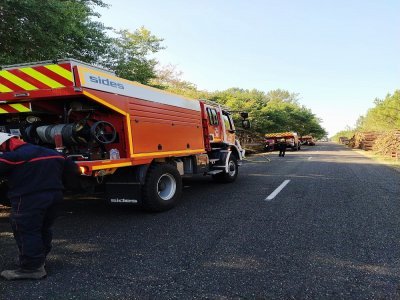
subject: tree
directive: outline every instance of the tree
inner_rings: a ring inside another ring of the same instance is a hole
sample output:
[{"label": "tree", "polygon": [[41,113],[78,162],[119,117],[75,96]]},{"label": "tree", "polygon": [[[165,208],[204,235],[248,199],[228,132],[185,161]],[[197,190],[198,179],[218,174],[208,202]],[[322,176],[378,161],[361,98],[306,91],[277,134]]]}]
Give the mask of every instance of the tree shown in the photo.
[{"label": "tree", "polygon": [[332,139],[333,140],[337,142],[339,142],[340,137],[345,137],[349,139],[353,137],[355,133],[355,130],[348,127],[344,130],[340,131],[333,136]]},{"label": "tree", "polygon": [[223,105],[229,106],[234,110],[238,110],[251,111],[259,109],[265,105],[267,101],[265,97],[265,93],[261,91],[254,89],[250,90],[238,88],[231,88],[224,91],[217,91],[212,94],[211,100],[215,101]]},{"label": "tree", "polygon": [[[281,89],[269,91],[268,93],[254,89],[250,90],[238,88],[232,88],[222,91],[209,92],[197,90],[196,85],[181,79],[182,72],[177,71],[175,66],[170,65],[159,68],[157,72],[158,77],[150,82],[154,85],[175,93],[197,99],[205,98],[220,104],[235,112],[245,111],[249,113],[249,117],[252,123],[252,131],[263,135],[269,132],[294,131],[301,135],[306,135],[310,134],[317,138],[322,138],[328,133],[320,126],[321,121],[307,108],[299,104],[298,95]],[[240,124],[241,119],[239,114],[232,114],[236,124]]]},{"label": "tree", "polygon": [[215,101],[231,108],[236,111],[242,110],[249,112],[253,130],[263,135],[268,132],[294,131],[302,135],[311,134],[317,138],[325,136],[326,132],[320,125],[320,121],[310,110],[305,107],[300,105],[298,101],[298,94],[290,93],[284,90],[273,90],[266,93],[256,90],[245,90],[238,88],[232,88],[221,92],[215,92],[211,99]]},{"label": "tree", "polygon": [[106,7],[107,6],[102,0],[67,0],[63,1],[55,0],[3,0],[0,6],[0,35],[0,64],[10,64],[62,58],[71,57],[90,63],[97,62],[99,57],[103,56],[107,51],[110,39],[106,34],[107,28],[101,23],[92,19],[100,16],[92,9],[96,6]]},{"label": "tree", "polygon": [[295,93],[291,93],[288,91],[280,89],[275,89],[277,90],[272,90],[267,93],[266,96],[267,100],[270,101],[281,101],[294,104],[299,104],[299,100],[298,98],[299,94]]},{"label": "tree", "polygon": [[157,65],[156,68],[156,78],[152,79],[149,84],[154,87],[160,88],[176,94],[195,99],[210,99],[210,93],[206,91],[202,91],[198,90],[196,85],[188,81],[182,79],[183,72],[178,70],[177,70],[176,66],[170,64],[165,66]]},{"label": "tree", "polygon": [[384,100],[376,99],[374,100],[375,107],[369,109],[365,116],[361,116],[357,122],[357,130],[362,131],[385,131],[397,129],[400,129],[400,90],[396,90],[393,95],[388,94]]},{"label": "tree", "polygon": [[0,65],[66,58],[70,57],[113,70],[118,76],[147,84],[151,78],[156,77],[155,68],[157,61],[147,56],[164,48],[159,44],[162,40],[151,34],[144,26],[132,33],[127,30],[116,31],[116,37],[109,37],[107,32],[112,29],[94,19],[101,16],[93,10],[96,6],[108,7],[102,0],[4,0],[0,5],[0,17],[2,21],[0,25]]},{"label": "tree", "polygon": [[139,83],[148,84],[152,78],[156,77],[155,67],[158,62],[154,59],[148,58],[149,55],[157,52],[164,48],[160,45],[163,39],[157,37],[144,27],[142,27],[133,32],[133,33],[127,30],[116,31],[117,37],[112,40],[112,43],[109,51],[103,60],[102,64],[113,71],[119,76],[126,79],[141,82]]}]

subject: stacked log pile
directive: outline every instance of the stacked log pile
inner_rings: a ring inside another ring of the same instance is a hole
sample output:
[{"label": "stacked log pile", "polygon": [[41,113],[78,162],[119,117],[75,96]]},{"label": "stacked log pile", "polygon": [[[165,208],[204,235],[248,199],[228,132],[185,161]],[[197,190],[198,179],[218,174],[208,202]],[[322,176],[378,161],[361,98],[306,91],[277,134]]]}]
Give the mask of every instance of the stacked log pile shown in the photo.
[{"label": "stacked log pile", "polygon": [[349,147],[355,148],[358,149],[362,149],[364,137],[364,134],[361,132],[356,132],[354,136],[349,140]]},{"label": "stacked log pile", "polygon": [[362,134],[362,139],[360,143],[360,148],[366,151],[370,151],[374,149],[373,148],[378,138],[383,134],[379,132],[365,132],[360,134]]},{"label": "stacked log pile", "polygon": [[265,138],[258,134],[247,130],[241,129],[236,129],[236,134],[241,144],[242,148],[246,149],[246,152],[249,153],[260,152],[265,150]]},{"label": "stacked log pile", "polygon": [[380,155],[397,159],[400,159],[400,130],[394,130],[382,134],[378,137],[376,139],[374,144],[372,148],[373,151]]},{"label": "stacked log pile", "polygon": [[349,139],[348,146],[352,148],[361,149],[366,151],[370,151],[373,150],[373,147],[377,139],[383,133],[377,132],[356,132],[353,137]]},{"label": "stacked log pile", "polygon": [[339,137],[339,143],[346,145],[348,145],[350,141],[347,137]]},{"label": "stacked log pile", "polygon": [[349,147],[360,149],[367,151],[372,151],[381,156],[390,157],[396,159],[400,159],[400,130],[391,130],[393,131],[381,132],[356,132],[354,136],[349,140]]}]

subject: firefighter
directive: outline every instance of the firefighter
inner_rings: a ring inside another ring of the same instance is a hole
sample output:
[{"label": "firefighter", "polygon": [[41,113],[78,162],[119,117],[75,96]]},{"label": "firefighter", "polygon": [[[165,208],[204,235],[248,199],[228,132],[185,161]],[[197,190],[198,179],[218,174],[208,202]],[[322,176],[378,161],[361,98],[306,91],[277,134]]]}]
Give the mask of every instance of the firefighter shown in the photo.
[{"label": "firefighter", "polygon": [[52,233],[51,228],[55,220],[58,208],[63,198],[63,188],[62,177],[65,160],[63,156],[54,150],[26,143],[16,136],[5,133],[0,133],[0,175],[8,179],[8,197],[11,203],[11,212],[10,219],[13,232],[19,251],[19,268],[15,270],[4,270],[0,275],[7,280],[28,279],[40,279],[47,276],[45,268],[45,258],[51,249]]},{"label": "firefighter", "polygon": [[279,153],[279,157],[284,157],[285,155],[286,149],[286,145],[287,147],[285,139],[281,139],[278,145]]}]

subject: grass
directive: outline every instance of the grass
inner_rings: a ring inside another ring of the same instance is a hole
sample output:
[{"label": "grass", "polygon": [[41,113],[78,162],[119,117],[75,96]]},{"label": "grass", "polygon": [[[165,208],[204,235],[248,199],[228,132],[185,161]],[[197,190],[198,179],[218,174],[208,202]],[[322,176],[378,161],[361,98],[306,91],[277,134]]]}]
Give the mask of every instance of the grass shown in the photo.
[{"label": "grass", "polygon": [[353,149],[353,151],[355,151],[378,162],[389,166],[400,172],[400,159],[396,160],[396,159],[386,157],[378,155],[372,151],[366,151],[358,149]]}]

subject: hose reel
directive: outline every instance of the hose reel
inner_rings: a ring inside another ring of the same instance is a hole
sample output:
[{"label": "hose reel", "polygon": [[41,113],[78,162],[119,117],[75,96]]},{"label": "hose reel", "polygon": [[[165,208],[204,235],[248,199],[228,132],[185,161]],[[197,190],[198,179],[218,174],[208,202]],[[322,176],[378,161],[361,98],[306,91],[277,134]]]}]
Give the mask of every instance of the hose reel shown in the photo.
[{"label": "hose reel", "polygon": [[[82,120],[77,122],[66,124],[48,125],[36,127],[36,132],[42,142],[46,144],[56,144],[55,140],[57,135],[61,135],[63,144],[72,146],[75,145],[88,144],[92,142],[95,142],[101,145],[113,143],[117,137],[117,133],[114,127],[111,123],[104,121],[96,121],[90,127],[86,120]],[[33,134],[31,129],[30,133]]]},{"label": "hose reel", "polygon": [[91,126],[90,131],[91,135],[97,143],[104,144],[109,144],[114,142],[117,136],[116,131],[114,127],[111,123],[104,121],[100,121],[96,122]]}]

